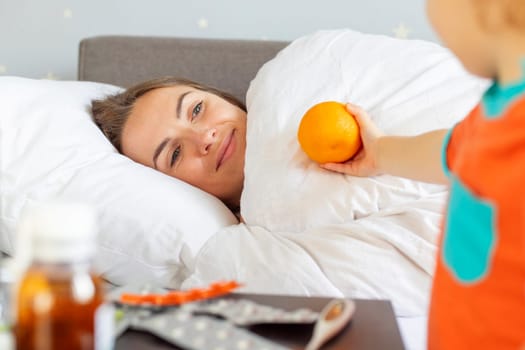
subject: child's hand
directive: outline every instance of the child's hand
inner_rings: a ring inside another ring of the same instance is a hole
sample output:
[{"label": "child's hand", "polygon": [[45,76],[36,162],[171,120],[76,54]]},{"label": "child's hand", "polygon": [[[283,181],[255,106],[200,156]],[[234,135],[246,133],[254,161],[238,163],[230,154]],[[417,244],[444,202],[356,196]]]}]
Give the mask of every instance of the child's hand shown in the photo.
[{"label": "child's hand", "polygon": [[346,106],[347,110],[355,117],[359,125],[362,142],[362,148],[358,151],[354,157],[347,161],[342,163],[329,163],[321,164],[320,166],[325,169],[350,175],[357,176],[372,176],[378,174],[377,163],[377,141],[383,134],[373,123],[368,114],[363,109],[358,106],[348,103]]}]

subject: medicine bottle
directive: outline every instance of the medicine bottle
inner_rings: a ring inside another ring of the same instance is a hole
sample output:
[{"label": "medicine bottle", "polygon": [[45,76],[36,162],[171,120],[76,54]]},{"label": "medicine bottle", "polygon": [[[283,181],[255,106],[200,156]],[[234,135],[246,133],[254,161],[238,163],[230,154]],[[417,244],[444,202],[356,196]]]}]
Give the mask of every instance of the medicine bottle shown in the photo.
[{"label": "medicine bottle", "polygon": [[5,350],[10,350],[14,349],[14,341],[12,333],[12,299],[13,275],[11,267],[10,269],[11,258],[1,257],[0,260],[0,349]]},{"label": "medicine bottle", "polygon": [[37,208],[25,218],[25,225],[31,241],[31,262],[21,278],[15,291],[15,349],[34,350],[89,350],[93,349],[104,350],[112,348],[113,318],[111,307],[104,303],[104,292],[101,278],[91,271],[91,262],[95,252],[96,225],[94,212],[87,206],[76,203],[53,202]]}]

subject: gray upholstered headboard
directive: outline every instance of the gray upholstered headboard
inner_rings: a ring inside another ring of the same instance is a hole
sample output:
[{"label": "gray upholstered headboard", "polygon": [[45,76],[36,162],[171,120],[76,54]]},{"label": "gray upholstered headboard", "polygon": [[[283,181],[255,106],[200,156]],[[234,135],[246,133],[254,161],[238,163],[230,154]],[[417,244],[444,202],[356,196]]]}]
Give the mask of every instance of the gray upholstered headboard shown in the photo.
[{"label": "gray upholstered headboard", "polygon": [[231,93],[243,101],[250,82],[264,63],[274,57],[277,52],[287,45],[288,42],[217,39],[201,39],[166,37],[118,36],[99,36],[81,40],[79,48],[78,79],[88,81],[103,82],[125,87],[146,80],[168,75],[186,78],[218,88]]}]

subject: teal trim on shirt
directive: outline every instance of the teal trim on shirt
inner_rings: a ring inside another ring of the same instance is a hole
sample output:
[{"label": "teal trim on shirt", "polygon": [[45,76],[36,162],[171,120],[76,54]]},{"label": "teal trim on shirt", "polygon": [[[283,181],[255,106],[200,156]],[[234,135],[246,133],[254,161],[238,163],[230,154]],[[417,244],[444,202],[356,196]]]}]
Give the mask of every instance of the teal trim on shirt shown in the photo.
[{"label": "teal trim on shirt", "polygon": [[442,250],[442,259],[459,282],[466,284],[475,284],[487,277],[490,272],[495,249],[498,240],[496,228],[496,209],[493,204],[476,196],[456,177],[452,176],[448,211],[446,220]]},{"label": "teal trim on shirt", "polygon": [[454,127],[450,128],[446,134],[443,141],[441,151],[441,156],[442,168],[444,172],[447,177],[450,177],[450,170],[448,166],[447,159],[447,151],[451,136],[454,129],[457,125],[455,123]]},{"label": "teal trim on shirt", "polygon": [[500,85],[496,80],[492,85],[484,94],[481,102],[486,116],[492,119],[503,115],[507,107],[521,95],[525,93],[525,58],[521,64],[523,73],[521,79],[513,83],[505,85]]}]

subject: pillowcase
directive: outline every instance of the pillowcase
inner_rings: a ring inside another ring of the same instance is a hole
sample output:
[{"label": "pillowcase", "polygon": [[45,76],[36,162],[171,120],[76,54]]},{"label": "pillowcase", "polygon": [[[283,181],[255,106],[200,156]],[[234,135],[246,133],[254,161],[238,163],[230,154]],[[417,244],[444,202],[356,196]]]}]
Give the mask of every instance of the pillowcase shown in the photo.
[{"label": "pillowcase", "polygon": [[0,249],[7,254],[14,254],[17,226],[24,211],[52,199],[64,199],[84,202],[93,205],[98,214],[99,236],[95,267],[106,279],[115,284],[155,282],[167,287],[177,287],[192,268],[194,257],[206,240],[223,227],[237,223],[237,219],[220,200],[190,185],[134,162],[117,152],[92,120],[90,113],[90,101],[108,94],[118,92],[120,88],[100,83],[35,80],[15,77],[0,77],[0,156]]},{"label": "pillowcase", "polygon": [[479,99],[488,82],[468,74],[448,50],[434,43],[415,40],[403,40],[377,35],[364,34],[348,30],[322,31],[297,39],[261,68],[251,83],[247,95],[248,116],[244,190],[241,199],[241,214],[247,224],[261,226],[271,231],[299,232],[324,224],[338,224],[361,218],[395,206],[429,196],[442,196],[447,188],[390,176],[363,178],[340,175],[320,168],[301,151],[297,138],[297,129],[302,116],[313,105],[322,101],[352,102],[367,110],[377,125],[387,134],[408,135],[439,128],[448,128],[466,115]]}]

